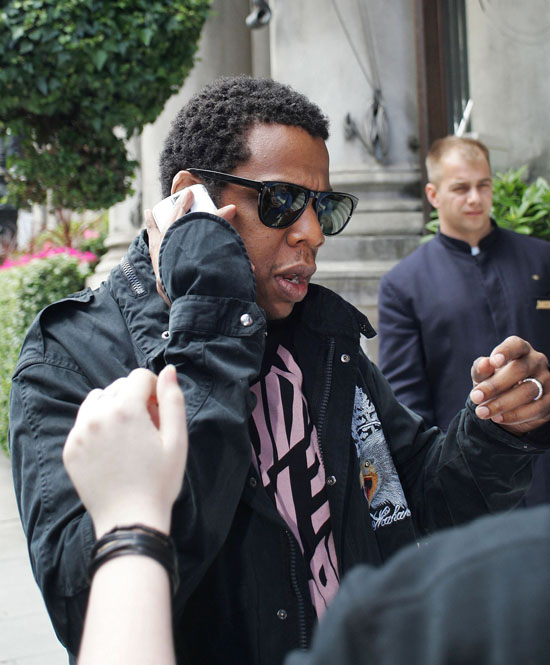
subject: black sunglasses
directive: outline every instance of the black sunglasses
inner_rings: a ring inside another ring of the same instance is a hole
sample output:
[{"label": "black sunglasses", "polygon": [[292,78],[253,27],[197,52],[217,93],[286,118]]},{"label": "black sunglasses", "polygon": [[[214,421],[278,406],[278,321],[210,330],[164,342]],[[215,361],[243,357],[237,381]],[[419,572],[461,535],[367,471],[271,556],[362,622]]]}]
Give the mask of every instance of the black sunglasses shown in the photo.
[{"label": "black sunglasses", "polygon": [[189,168],[188,172],[216,181],[221,181],[255,189],[258,193],[258,214],[261,221],[265,226],[272,228],[285,228],[295,223],[306,209],[309,202],[313,197],[313,206],[324,235],[334,235],[341,232],[349,221],[358,201],[357,197],[345,193],[329,191],[315,191],[296,184],[278,181],[257,181],[219,172],[201,169]]}]

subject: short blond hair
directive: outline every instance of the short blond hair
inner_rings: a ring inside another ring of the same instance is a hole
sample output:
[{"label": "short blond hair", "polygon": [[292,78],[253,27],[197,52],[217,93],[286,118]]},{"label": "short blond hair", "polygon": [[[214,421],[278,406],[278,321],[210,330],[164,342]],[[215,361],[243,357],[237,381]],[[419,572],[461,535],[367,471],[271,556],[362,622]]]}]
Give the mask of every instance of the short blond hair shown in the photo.
[{"label": "short blond hair", "polygon": [[490,169],[489,149],[482,142],[472,138],[460,137],[453,135],[449,135],[445,137],[436,139],[432,144],[425,159],[428,181],[437,185],[441,177],[441,162],[446,155],[455,150],[467,161],[475,161],[481,158],[485,158]]}]

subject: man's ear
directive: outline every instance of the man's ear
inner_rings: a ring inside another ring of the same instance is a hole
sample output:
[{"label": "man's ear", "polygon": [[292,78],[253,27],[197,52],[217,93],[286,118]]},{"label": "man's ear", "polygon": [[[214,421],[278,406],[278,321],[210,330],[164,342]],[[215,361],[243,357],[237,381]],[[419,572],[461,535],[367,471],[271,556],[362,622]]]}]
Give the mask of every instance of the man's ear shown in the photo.
[{"label": "man's ear", "polygon": [[436,210],[439,206],[439,199],[437,194],[437,190],[436,186],[432,183],[428,182],[425,187],[426,196],[429,202]]},{"label": "man's ear", "polygon": [[197,177],[188,171],[184,170],[181,170],[173,177],[171,189],[171,195],[178,191],[192,185],[197,184],[201,182]]}]

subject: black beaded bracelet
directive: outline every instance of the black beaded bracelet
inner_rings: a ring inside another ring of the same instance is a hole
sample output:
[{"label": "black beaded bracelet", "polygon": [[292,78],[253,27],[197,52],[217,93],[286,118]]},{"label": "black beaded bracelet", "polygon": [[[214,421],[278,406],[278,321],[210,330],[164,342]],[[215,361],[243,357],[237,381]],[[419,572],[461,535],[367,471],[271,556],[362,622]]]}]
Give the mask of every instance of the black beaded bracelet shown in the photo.
[{"label": "black beaded bracelet", "polygon": [[97,569],[108,560],[119,556],[136,554],[147,556],[154,559],[166,569],[169,575],[173,596],[176,592],[179,584],[179,580],[176,551],[172,538],[155,529],[139,524],[120,527],[116,527],[97,540],[92,550],[90,563],[88,571],[90,581]]}]

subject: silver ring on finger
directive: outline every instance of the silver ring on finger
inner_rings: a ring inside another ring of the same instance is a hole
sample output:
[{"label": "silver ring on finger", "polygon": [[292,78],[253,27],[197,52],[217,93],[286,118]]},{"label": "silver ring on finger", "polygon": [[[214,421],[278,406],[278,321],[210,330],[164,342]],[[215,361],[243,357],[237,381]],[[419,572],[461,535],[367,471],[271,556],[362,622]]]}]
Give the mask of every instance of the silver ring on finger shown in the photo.
[{"label": "silver ring on finger", "polygon": [[533,401],[535,401],[539,400],[542,396],[544,392],[542,384],[539,380],[533,377],[529,377],[522,380],[521,383],[531,382],[535,384],[536,385],[538,389],[538,393],[536,397],[534,397]]}]

